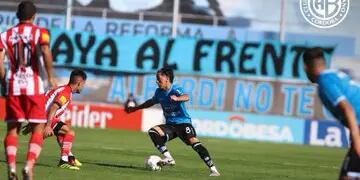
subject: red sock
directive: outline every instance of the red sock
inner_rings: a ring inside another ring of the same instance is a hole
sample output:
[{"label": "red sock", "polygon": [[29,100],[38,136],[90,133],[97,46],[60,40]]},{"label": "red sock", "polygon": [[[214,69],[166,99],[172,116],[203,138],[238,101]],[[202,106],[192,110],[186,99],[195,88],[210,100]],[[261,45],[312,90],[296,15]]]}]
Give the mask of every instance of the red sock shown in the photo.
[{"label": "red sock", "polygon": [[16,136],[11,135],[7,135],[4,140],[5,151],[6,153],[7,162],[10,168],[16,170],[16,155],[17,149],[18,137]]},{"label": "red sock", "polygon": [[69,156],[69,154],[71,150],[72,145],[74,137],[74,136],[68,133],[69,134],[65,134],[64,137],[62,146],[62,150],[61,155],[64,156]]},{"label": "red sock", "polygon": [[42,147],[43,141],[43,137],[41,133],[33,133],[30,140],[29,144],[29,148],[28,150],[26,166],[30,168],[33,168],[34,165],[36,160],[40,154]]}]

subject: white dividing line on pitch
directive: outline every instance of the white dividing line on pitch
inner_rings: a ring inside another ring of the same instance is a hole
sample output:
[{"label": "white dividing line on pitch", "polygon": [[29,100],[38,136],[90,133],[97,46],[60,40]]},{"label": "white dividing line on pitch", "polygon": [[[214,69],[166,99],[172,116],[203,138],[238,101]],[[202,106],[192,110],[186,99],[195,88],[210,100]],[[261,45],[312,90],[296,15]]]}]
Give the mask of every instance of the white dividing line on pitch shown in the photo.
[{"label": "white dividing line on pitch", "polygon": [[109,150],[127,150],[124,148],[118,147],[104,146],[97,146],[93,147],[95,146],[83,145],[77,145],[77,147],[84,148],[89,148],[89,147],[98,149]]},{"label": "white dividing line on pitch", "polygon": [[112,147],[102,146],[97,148],[100,148],[98,149],[112,150],[125,150],[125,148]]},{"label": "white dividing line on pitch", "polygon": [[[294,163],[287,162],[285,162],[281,164],[285,165],[296,166],[303,166],[307,167],[310,165],[306,164]],[[327,166],[321,165],[317,167],[323,168],[338,169],[338,167],[332,166]]]},{"label": "white dividing line on pitch", "polygon": [[325,168],[338,169],[339,169],[339,167],[333,166],[325,166],[322,165],[318,167]]}]

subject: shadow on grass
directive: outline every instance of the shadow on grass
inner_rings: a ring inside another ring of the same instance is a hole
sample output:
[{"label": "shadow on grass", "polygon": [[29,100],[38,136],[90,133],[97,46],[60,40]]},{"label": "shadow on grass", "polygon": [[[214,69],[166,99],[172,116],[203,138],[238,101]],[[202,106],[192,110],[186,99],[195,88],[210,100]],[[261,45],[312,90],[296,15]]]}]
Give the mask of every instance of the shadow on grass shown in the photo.
[{"label": "shadow on grass", "polygon": [[135,166],[131,165],[127,165],[115,164],[104,163],[98,162],[92,162],[82,161],[83,164],[88,164],[100,166],[109,167],[119,168],[132,169],[136,170],[149,171],[146,168],[142,167]]},{"label": "shadow on grass", "polygon": [[[108,163],[94,162],[92,162],[82,161],[83,164],[88,164],[100,166],[107,167],[122,168],[127,169],[131,169],[145,171],[149,171],[146,168],[142,167],[135,166],[131,165],[112,164]],[[49,167],[55,167],[52,165],[44,164],[40,163],[36,163],[35,167],[36,166]],[[0,159],[0,163],[7,163],[6,160]],[[18,161],[17,164],[22,164],[25,162],[22,162]]]},{"label": "shadow on grass", "polygon": [[[54,167],[57,165],[51,165],[39,163],[36,163],[35,166],[50,167]],[[7,161],[2,159],[0,159],[0,162],[7,163]],[[23,164],[26,162],[22,162],[18,161],[15,163],[19,164]]]}]

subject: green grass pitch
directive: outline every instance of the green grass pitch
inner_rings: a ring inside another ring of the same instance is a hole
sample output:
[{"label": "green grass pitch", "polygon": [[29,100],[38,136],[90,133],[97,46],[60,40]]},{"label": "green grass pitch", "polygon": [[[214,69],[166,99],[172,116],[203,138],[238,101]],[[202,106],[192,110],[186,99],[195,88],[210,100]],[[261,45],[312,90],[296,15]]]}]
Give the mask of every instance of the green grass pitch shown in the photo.
[{"label": "green grass pitch", "polygon": [[[153,146],[148,136],[144,133],[138,132],[117,130],[83,129],[75,129],[76,133],[76,137],[73,146],[73,152],[83,164],[80,171],[74,171],[57,168],[59,156],[59,149],[54,137],[46,139],[42,153],[35,168],[35,179],[62,179],[66,180],[71,179],[92,179],[96,180],[107,179],[184,179],[208,179],[209,172],[205,165],[191,147],[184,145],[178,138],[168,143],[168,148],[174,157],[177,163],[175,167],[164,167],[160,172],[154,172],[144,169],[144,159],[148,156],[154,154],[160,155]],[[337,178],[340,165],[346,150],[337,148],[312,147],[308,146],[231,140],[208,138],[200,138],[211,154],[222,176],[213,179],[272,179],[276,180],[287,179],[321,179],[328,180]],[[0,156],[0,179],[6,179],[6,168],[3,145],[3,138],[5,134],[5,126],[3,121],[0,126],[0,137],[1,141]],[[19,138],[19,145],[17,160],[18,175],[22,168],[27,147],[26,142],[30,136]]]}]

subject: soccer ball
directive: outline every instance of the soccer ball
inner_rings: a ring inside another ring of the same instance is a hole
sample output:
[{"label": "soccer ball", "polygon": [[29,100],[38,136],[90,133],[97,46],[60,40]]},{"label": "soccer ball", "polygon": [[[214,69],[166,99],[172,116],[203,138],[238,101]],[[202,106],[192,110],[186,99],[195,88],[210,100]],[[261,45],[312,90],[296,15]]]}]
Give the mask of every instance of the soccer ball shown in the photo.
[{"label": "soccer ball", "polygon": [[160,171],[161,169],[161,168],[158,164],[161,160],[161,158],[160,157],[155,155],[153,155],[149,156],[149,157],[145,159],[145,168],[153,171]]}]

